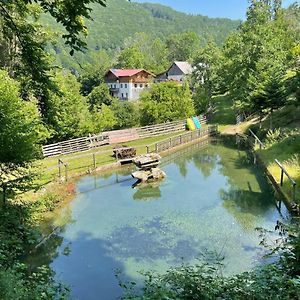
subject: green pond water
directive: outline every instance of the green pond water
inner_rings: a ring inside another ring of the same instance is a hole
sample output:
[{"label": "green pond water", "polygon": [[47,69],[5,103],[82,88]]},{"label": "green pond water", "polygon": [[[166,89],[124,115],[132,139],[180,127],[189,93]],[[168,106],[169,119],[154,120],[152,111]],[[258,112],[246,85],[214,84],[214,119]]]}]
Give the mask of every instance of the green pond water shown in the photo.
[{"label": "green pond water", "polygon": [[89,176],[81,178],[77,183],[77,194],[74,200],[64,207],[55,212],[51,221],[44,225],[46,232],[53,228],[57,228],[49,239],[35,252],[28,259],[32,266],[49,265],[54,272],[56,279],[64,282],[70,286],[72,299],[116,299],[123,293],[115,276],[116,270],[121,270],[123,280],[133,280],[138,282],[142,279],[139,271],[155,270],[162,273],[171,266],[179,265],[182,261],[196,263],[199,258],[206,259],[205,253],[212,252],[224,258],[225,273],[230,274],[248,270],[262,263],[264,249],[259,246],[260,238],[256,228],[274,229],[275,222],[288,214],[284,206],[279,213],[274,195],[261,169],[251,164],[244,151],[237,150],[231,141],[221,141],[206,145],[197,144],[163,158],[161,168],[167,173],[167,179],[158,183],[131,188],[135,181],[131,176],[132,167],[103,176]]}]

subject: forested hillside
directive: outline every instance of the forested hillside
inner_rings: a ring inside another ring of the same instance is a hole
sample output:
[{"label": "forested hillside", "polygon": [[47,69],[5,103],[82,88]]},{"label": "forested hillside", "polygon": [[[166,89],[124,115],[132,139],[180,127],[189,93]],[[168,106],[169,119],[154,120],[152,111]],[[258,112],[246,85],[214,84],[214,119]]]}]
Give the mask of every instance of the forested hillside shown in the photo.
[{"label": "forested hillside", "polygon": [[[74,58],[70,58],[69,51],[61,40],[59,40],[51,53],[58,54],[58,61],[65,67],[78,67],[75,61],[77,61],[81,64],[90,59],[92,53],[100,49],[111,50],[117,50],[123,47],[124,40],[132,36],[138,32],[144,32],[154,38],[160,38],[164,40],[172,34],[189,31],[197,33],[200,37],[201,44],[203,45],[210,40],[214,40],[218,45],[222,45],[229,34],[239,26],[240,22],[227,19],[218,18],[214,19],[199,15],[190,15],[176,11],[168,7],[162,5],[145,3],[143,4],[131,2],[124,0],[108,0],[106,8],[96,5],[92,5],[92,16],[93,20],[88,20],[86,24],[88,28],[88,32],[87,41],[88,49],[86,53],[76,53]],[[42,23],[48,25],[51,30],[58,31],[62,29],[49,15],[43,17]]]}]

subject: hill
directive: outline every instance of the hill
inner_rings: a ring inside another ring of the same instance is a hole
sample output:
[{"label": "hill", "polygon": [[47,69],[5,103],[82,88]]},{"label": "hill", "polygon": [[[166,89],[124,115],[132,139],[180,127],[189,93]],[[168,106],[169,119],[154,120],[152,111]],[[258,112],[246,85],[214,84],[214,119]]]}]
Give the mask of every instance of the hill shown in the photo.
[{"label": "hill", "polygon": [[[92,15],[93,20],[87,20],[86,23],[89,33],[87,39],[88,51],[84,54],[76,54],[74,59],[83,64],[87,59],[88,61],[92,52],[103,49],[113,51],[121,48],[125,39],[132,36],[138,32],[145,32],[154,38],[159,37],[164,40],[171,34],[187,31],[195,31],[201,38],[204,45],[210,39],[215,40],[218,45],[222,45],[228,35],[238,27],[241,21],[235,21],[228,19],[214,18],[198,15],[192,15],[178,12],[168,7],[157,4],[129,2],[125,0],[109,0],[106,8],[96,5],[91,6],[93,10]],[[66,67],[74,66],[74,61],[68,57],[68,50],[64,45],[62,41],[58,41],[57,46],[53,49],[53,53],[58,55],[58,60]],[[56,31],[61,30],[50,16],[43,16],[42,23],[48,25],[51,29]]]}]

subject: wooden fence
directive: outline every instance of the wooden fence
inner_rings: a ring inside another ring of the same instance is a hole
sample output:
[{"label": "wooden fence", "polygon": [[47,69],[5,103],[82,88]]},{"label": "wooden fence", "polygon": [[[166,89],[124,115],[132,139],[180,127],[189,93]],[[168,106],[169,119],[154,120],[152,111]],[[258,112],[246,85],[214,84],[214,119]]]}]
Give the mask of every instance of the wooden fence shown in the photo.
[{"label": "wooden fence", "polygon": [[294,203],[296,203],[296,182],[288,173],[282,165],[277,159],[275,159],[275,163],[278,165],[281,170],[281,174],[280,185],[282,188],[283,184],[284,174],[286,175],[289,180],[291,184],[291,196]]},{"label": "wooden fence", "polygon": [[[215,135],[218,131],[218,125],[211,125],[204,129],[200,129],[183,134],[154,144],[154,150],[152,150],[152,152],[156,152],[157,153],[162,152],[190,142],[194,140],[202,138],[202,137]],[[151,152],[151,148],[148,145],[147,150],[147,152]]]},{"label": "wooden fence", "polygon": [[[103,146],[103,145],[119,143],[130,141],[138,139],[151,137],[174,132],[179,132],[185,130],[186,120],[181,120],[179,121],[169,122],[161,124],[154,125],[122,130],[117,130],[104,132],[98,135],[91,135],[87,137],[78,138],[57,143],[43,146],[43,157],[55,156],[79,152],[87,151],[91,149]],[[198,119],[202,125],[206,123],[206,117],[204,116]]]},{"label": "wooden fence", "polygon": [[94,135],[92,136],[79,138],[66,141],[48,145],[42,147],[44,157],[55,156],[72,153],[85,151],[105,145],[109,144],[109,141],[107,136],[101,134],[99,135]]}]

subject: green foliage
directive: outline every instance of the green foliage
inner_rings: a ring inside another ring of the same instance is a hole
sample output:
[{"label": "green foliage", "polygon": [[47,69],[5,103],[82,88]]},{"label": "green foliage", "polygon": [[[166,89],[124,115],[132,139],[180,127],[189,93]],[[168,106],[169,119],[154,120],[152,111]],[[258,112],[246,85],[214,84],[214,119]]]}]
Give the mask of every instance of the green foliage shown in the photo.
[{"label": "green foliage", "polygon": [[[260,110],[279,106],[269,99],[270,89],[274,89],[274,86],[280,82],[284,73],[288,67],[288,55],[294,41],[294,33],[285,18],[282,9],[278,8],[278,3],[275,1],[252,1],[247,13],[247,20],[242,25],[238,31],[229,38],[224,49],[225,61],[225,73],[222,69],[220,76],[225,77],[224,85],[227,86],[239,109],[250,110],[256,110],[258,105]],[[253,101],[257,103],[252,106]],[[277,78],[279,74],[281,78]]]},{"label": "green foliage", "polygon": [[80,85],[74,76],[68,73],[55,73],[55,81],[59,89],[57,92],[50,92],[49,107],[47,114],[48,116],[48,125],[52,132],[52,138],[57,141],[59,140],[63,140],[82,136],[92,131],[91,115],[90,115],[86,99],[79,93]]},{"label": "green foliage", "polygon": [[108,85],[105,83],[103,83],[98,86],[94,88],[87,98],[90,106],[90,109],[93,110],[95,106],[100,106],[103,104],[107,105],[111,105],[113,100],[113,98],[110,94]]},{"label": "green foliage", "polygon": [[33,94],[39,101],[39,104],[43,117],[47,109],[48,90],[53,89],[53,85],[49,77],[48,72],[50,69],[50,65],[47,52],[45,50],[47,43],[47,33],[42,26],[35,22],[40,13],[47,13],[52,16],[53,20],[61,24],[65,30],[63,37],[67,45],[71,47],[71,55],[76,50],[82,50],[85,46],[81,34],[86,32],[86,28],[83,21],[83,17],[90,18],[90,10],[89,5],[94,2],[105,6],[105,0],[88,0],[70,1],[66,0],[58,1],[36,0],[37,1],[23,0],[16,1],[8,0],[0,3],[0,7],[1,29],[6,49],[3,51],[9,55],[9,59],[5,66],[13,76],[19,80],[22,84],[22,98],[31,99]]},{"label": "green foliage", "polygon": [[104,76],[107,71],[111,66],[112,62],[111,58],[105,50],[101,50],[101,51],[93,53],[91,56],[91,59],[89,63],[88,63],[84,66],[84,70],[81,75],[79,79],[79,81],[81,84],[81,93],[85,96],[91,93],[94,88],[98,86],[102,83],[104,83]]},{"label": "green foliage", "polygon": [[169,52],[169,60],[172,61],[185,61],[192,60],[195,55],[195,49],[199,49],[200,45],[200,39],[198,35],[194,32],[188,31],[187,32],[175,34],[171,35],[166,41]]},{"label": "green foliage", "polygon": [[210,97],[207,93],[203,86],[199,85],[196,89],[193,95],[194,106],[196,111],[197,116],[198,114],[207,113],[208,110],[212,103],[211,104],[212,99]]},{"label": "green foliage", "polygon": [[146,125],[159,123],[163,123],[168,121],[172,121],[192,116],[195,112],[192,99],[190,90],[187,84],[180,85],[174,82],[164,82],[166,83],[155,84],[151,86],[150,90],[146,92],[141,95],[141,121],[142,125]]},{"label": "green foliage", "polygon": [[40,156],[41,149],[40,144],[44,141],[47,136],[47,132],[41,121],[39,113],[34,102],[24,102],[19,96],[19,85],[14,80],[9,78],[8,74],[4,71],[0,70],[0,163],[9,164],[7,163],[20,164],[29,162]]},{"label": "green foliage", "polygon": [[134,127],[139,125],[139,112],[137,104],[131,102],[125,101],[120,101],[116,99],[115,99],[111,107],[112,111],[113,111],[116,118],[116,122],[115,129],[130,128]]},{"label": "green foliage", "polygon": [[115,112],[108,106],[104,103],[102,103],[102,104],[94,108],[93,113],[92,119],[93,121],[93,132],[98,133],[105,130],[111,130],[117,123],[117,119],[115,116]]},{"label": "green foliage", "polygon": [[154,39],[149,35],[145,33],[137,33],[131,38],[126,39],[123,46],[124,50],[119,54],[117,66],[122,68],[143,68],[154,73],[159,73],[165,71],[168,67],[170,63],[168,60],[168,50],[166,44],[159,38]]}]

